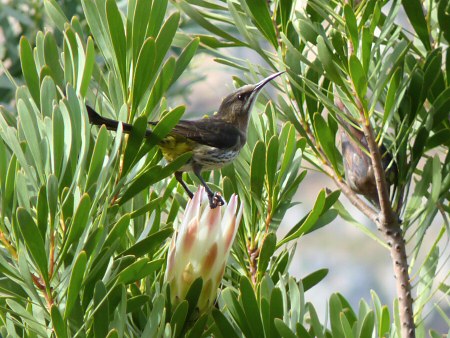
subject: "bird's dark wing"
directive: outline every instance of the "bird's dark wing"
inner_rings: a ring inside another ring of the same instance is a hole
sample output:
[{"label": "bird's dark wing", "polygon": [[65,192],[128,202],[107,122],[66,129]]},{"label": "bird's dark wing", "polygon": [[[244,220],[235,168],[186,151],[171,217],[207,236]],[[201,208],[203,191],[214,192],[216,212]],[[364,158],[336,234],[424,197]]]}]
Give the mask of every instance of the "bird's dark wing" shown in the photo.
[{"label": "bird's dark wing", "polygon": [[[174,127],[170,133],[170,135],[174,135],[181,136],[199,143],[202,144],[222,149],[236,146],[245,143],[245,134],[241,132],[238,128],[231,124],[223,121],[211,118],[204,118],[197,120],[180,120],[178,124]],[[152,125],[156,124],[155,122],[151,122]]]}]

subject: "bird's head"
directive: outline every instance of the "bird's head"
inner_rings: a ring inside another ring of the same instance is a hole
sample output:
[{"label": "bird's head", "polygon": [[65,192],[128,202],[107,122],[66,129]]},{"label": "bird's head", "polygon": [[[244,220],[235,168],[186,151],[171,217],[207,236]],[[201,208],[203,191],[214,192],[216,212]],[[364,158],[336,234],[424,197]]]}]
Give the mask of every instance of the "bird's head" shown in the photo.
[{"label": "bird's head", "polygon": [[246,130],[247,128],[251,110],[258,94],[263,87],[269,82],[284,72],[282,71],[269,76],[257,83],[243,86],[224,98],[216,116],[221,119],[237,126],[242,130]]}]

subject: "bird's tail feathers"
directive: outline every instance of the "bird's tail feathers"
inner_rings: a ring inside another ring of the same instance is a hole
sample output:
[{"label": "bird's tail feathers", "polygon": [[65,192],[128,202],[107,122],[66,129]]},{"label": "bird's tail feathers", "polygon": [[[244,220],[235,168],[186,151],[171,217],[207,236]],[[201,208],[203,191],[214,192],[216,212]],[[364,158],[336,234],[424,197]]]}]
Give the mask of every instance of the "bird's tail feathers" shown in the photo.
[{"label": "bird's tail feathers", "polygon": [[[119,121],[107,118],[104,117],[97,113],[93,108],[86,104],[86,108],[88,113],[90,123],[98,126],[105,125],[106,128],[110,130],[117,130],[119,123]],[[130,133],[132,129],[132,125],[122,122],[123,127],[123,131],[126,133]]]}]

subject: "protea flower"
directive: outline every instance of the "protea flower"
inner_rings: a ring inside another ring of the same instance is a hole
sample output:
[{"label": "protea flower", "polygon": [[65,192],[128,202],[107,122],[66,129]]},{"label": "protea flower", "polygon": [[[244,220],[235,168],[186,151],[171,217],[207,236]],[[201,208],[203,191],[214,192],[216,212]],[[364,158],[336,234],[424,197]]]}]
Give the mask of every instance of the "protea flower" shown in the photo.
[{"label": "protea flower", "polygon": [[175,305],[180,301],[184,299],[193,281],[200,277],[203,281],[203,288],[198,303],[198,309],[200,313],[208,309],[215,301],[218,287],[222,279],[228,257],[242,214],[242,205],[238,210],[238,197],[233,194],[228,204],[214,209],[210,209],[204,188],[200,187],[188,203],[182,221],[175,236],[173,237],[169,251],[165,280],[169,283],[171,292],[171,302]]}]

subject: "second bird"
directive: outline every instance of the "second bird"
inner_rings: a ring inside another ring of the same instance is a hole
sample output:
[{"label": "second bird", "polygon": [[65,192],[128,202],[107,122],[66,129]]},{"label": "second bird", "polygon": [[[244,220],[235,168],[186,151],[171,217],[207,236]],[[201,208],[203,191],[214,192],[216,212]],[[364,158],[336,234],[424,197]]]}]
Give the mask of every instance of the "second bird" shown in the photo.
[{"label": "second bird", "polygon": [[[193,194],[182,179],[182,172],[193,171],[205,188],[208,195],[210,207],[214,208],[225,203],[221,195],[212,191],[201,176],[201,171],[218,169],[234,160],[246,142],[248,125],[252,107],[260,90],[270,81],[284,72],[278,72],[255,84],[246,85],[238,89],[226,97],[222,102],[216,114],[205,118],[194,120],[181,120],[165,138],[158,144],[166,160],[170,162],[186,152],[192,152],[192,157],[179,171],[175,172],[175,177],[192,199]],[[105,125],[107,129],[117,130],[119,122],[99,115],[94,109],[86,105],[89,117],[90,123],[96,125]],[[122,123],[124,133],[131,133],[133,128],[131,124]],[[151,135],[151,130],[147,130],[147,135]],[[154,126],[158,122],[150,122]]]}]

